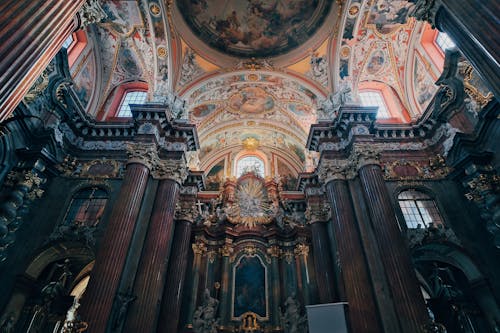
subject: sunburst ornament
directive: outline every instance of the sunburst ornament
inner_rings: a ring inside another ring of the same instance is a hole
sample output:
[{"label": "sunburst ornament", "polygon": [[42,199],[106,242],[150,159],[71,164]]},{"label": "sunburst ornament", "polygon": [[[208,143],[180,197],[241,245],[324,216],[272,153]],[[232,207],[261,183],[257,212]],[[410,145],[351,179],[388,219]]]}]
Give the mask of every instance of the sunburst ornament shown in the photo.
[{"label": "sunburst ornament", "polygon": [[242,224],[250,228],[254,227],[258,224],[269,224],[272,220],[273,216],[265,189],[262,183],[256,179],[250,178],[238,185],[236,192],[236,202],[231,205],[226,211],[227,216],[229,221],[234,224]]},{"label": "sunburst ornament", "polygon": [[248,150],[256,150],[259,146],[260,143],[259,140],[253,137],[248,137],[242,141],[243,147]]}]

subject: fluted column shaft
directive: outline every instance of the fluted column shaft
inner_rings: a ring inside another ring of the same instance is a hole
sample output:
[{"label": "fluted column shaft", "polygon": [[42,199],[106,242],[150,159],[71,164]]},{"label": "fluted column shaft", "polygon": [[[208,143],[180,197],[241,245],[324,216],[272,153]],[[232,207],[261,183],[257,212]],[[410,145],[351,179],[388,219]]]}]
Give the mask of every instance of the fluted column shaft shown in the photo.
[{"label": "fluted column shaft", "polygon": [[360,235],[356,223],[357,223],[351,203],[347,181],[339,179],[328,182],[326,188],[332,211],[332,221],[331,225],[334,231],[336,246],[340,262],[345,291],[349,308],[349,314],[350,324],[353,332],[382,332],[378,319],[377,308],[369,274],[362,247]]},{"label": "fluted column shaft", "polygon": [[230,320],[231,316],[230,311],[230,297],[229,293],[230,287],[230,257],[233,252],[233,250],[230,244],[226,243],[221,250],[222,260],[222,270],[221,289],[221,298],[219,311],[219,315],[221,319],[221,325],[223,326],[227,325]]},{"label": "fluted column shaft", "polygon": [[113,303],[125,262],[127,253],[141,205],[149,174],[149,170],[145,165],[137,163],[128,164],[119,195],[113,209],[107,228],[97,255],[96,260],[87,289],[82,299],[82,305],[79,312],[83,320],[89,323],[89,332],[104,332],[110,315]]},{"label": "fluted column shaft", "polygon": [[175,207],[179,192],[179,185],[175,180],[167,179],[163,179],[159,183],[151,217],[149,228],[142,254],[142,260],[140,261],[133,292],[137,298],[132,304],[125,326],[125,332],[142,332],[147,333],[156,331],[156,326],[160,309],[161,296],[163,292],[168,260],[172,241],[173,229],[173,219]]},{"label": "fluted column shaft", "polygon": [[272,304],[271,315],[272,323],[274,327],[280,327],[280,309],[279,311],[280,303],[280,290],[279,267],[279,247],[275,246],[270,248],[273,251],[269,251],[271,256],[271,277],[272,299]]},{"label": "fluted column shaft", "polygon": [[296,258],[297,268],[299,280],[299,287],[302,291],[303,299],[305,305],[309,305],[312,304],[309,277],[307,264],[308,254],[308,249],[306,245],[305,248],[298,251],[297,252],[298,248],[296,248]]},{"label": "fluted column shaft", "polygon": [[387,277],[402,329],[405,333],[420,332],[427,319],[426,309],[410,259],[409,251],[403,240],[391,203],[391,199],[385,186],[380,165],[369,164],[361,167],[359,171],[360,178],[368,205],[369,213],[372,221],[372,225],[381,255],[381,259],[384,265]]},{"label": "fluted column shaft", "polygon": [[0,122],[6,119],[13,111],[36,80],[59,50],[66,39],[75,30],[74,17],[86,0],[74,0],[70,1],[56,0],[37,1],[27,0],[4,0],[0,6]]},{"label": "fluted column shaft", "polygon": [[174,238],[172,246],[172,254],[168,265],[166,282],[162,300],[157,333],[164,333],[177,332],[182,301],[183,290],[190,246],[192,223],[186,220],[178,220],[175,227]]},{"label": "fluted column shaft", "polygon": [[318,286],[320,303],[331,303],[338,300],[335,290],[335,274],[333,270],[334,266],[331,255],[330,246],[328,238],[327,223],[318,221],[311,224],[312,240],[316,281]]},{"label": "fluted column shaft", "polygon": [[193,317],[196,308],[198,297],[198,291],[200,276],[200,268],[203,254],[206,252],[206,248],[205,244],[201,243],[196,243],[192,245],[194,256],[192,271],[192,282],[191,295],[189,304],[188,309],[188,325],[192,325]]}]

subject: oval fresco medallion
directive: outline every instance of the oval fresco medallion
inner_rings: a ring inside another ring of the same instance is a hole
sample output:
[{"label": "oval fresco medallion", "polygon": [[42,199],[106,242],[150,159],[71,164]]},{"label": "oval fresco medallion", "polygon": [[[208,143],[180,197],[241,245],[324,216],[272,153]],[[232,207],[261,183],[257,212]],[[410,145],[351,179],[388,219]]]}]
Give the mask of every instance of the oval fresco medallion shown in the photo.
[{"label": "oval fresco medallion", "polygon": [[273,97],[260,87],[247,87],[236,93],[229,98],[229,107],[233,110],[242,113],[257,114],[272,110],[274,106],[274,101]]},{"label": "oval fresco medallion", "polygon": [[301,45],[313,35],[322,24],[330,9],[332,1],[323,0],[214,0],[176,0],[177,5],[184,19],[195,35],[220,51],[236,56],[247,57],[263,57],[279,55],[287,52]]}]

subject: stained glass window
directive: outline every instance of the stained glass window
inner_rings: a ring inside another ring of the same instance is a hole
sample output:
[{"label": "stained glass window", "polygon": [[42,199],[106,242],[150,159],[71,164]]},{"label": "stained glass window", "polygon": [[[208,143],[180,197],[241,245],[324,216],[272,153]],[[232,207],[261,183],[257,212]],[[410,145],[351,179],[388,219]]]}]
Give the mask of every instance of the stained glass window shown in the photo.
[{"label": "stained glass window", "polygon": [[259,158],[255,156],[248,156],[242,158],[238,161],[236,170],[237,172],[237,178],[238,178],[242,175],[247,173],[252,172],[259,176],[263,178],[264,176],[264,162]]},{"label": "stained glass window", "polygon": [[390,115],[387,108],[382,95],[380,92],[372,91],[366,91],[364,92],[360,92],[359,94],[361,101],[361,105],[366,106],[377,106],[378,108],[377,118],[390,118]]},{"label": "stained glass window", "polygon": [[413,229],[418,227],[419,225],[424,228],[429,227],[430,223],[438,224],[442,224],[443,222],[442,218],[439,213],[438,209],[434,200],[424,193],[413,190],[408,190],[400,193],[398,197],[398,201],[408,228]]},{"label": "stained glass window", "polygon": [[132,117],[131,108],[130,109],[130,104],[143,104],[146,100],[147,96],[147,92],[143,91],[127,91],[120,105],[117,115],[119,117]]}]

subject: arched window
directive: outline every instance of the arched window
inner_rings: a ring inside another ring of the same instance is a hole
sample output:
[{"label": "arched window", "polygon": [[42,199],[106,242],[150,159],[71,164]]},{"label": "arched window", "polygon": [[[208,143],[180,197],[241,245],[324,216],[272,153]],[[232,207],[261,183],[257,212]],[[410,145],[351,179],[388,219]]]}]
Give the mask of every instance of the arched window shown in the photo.
[{"label": "arched window", "polygon": [[62,47],[66,49],[68,57],[68,62],[70,69],[87,45],[87,36],[84,30],[80,30],[75,32],[68,36],[68,37],[63,43]]},{"label": "arched window", "polygon": [[380,92],[376,91],[365,91],[359,93],[361,101],[361,106],[377,106],[378,108],[377,118],[390,118],[390,114],[388,110],[383,96]]},{"label": "arched window", "polygon": [[436,224],[442,224],[443,221],[438,209],[434,200],[426,194],[415,190],[408,190],[401,192],[398,196],[398,201],[402,211],[406,224],[409,229],[414,229],[420,226],[425,228],[430,226],[431,223]]},{"label": "arched window", "polygon": [[66,224],[75,224],[85,226],[94,226],[98,224],[103,214],[108,198],[106,191],[96,187],[86,188],[79,191],[74,195],[65,217],[64,222]]},{"label": "arched window", "polygon": [[252,155],[250,156],[246,156],[238,160],[236,170],[236,177],[238,178],[244,174],[252,172],[261,177],[264,178],[264,169],[265,171],[264,161],[256,156]]},{"label": "arched window", "polygon": [[130,91],[126,91],[123,97],[117,113],[117,117],[132,117],[132,115],[130,105],[133,104],[143,104],[146,100],[147,96],[147,92],[143,91],[134,91],[128,90]]}]

